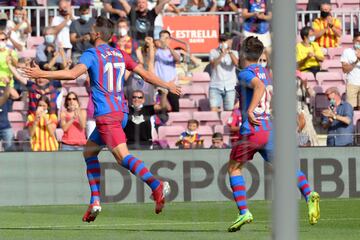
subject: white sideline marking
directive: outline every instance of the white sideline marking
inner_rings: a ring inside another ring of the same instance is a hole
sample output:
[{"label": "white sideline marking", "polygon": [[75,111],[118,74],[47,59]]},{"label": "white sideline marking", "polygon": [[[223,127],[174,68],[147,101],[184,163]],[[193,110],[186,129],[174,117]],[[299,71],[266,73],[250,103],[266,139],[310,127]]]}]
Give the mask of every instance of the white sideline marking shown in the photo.
[{"label": "white sideline marking", "polygon": [[[3,227],[6,229],[41,229],[43,228],[48,229],[52,229],[81,228],[102,227],[106,228],[113,227],[130,227],[135,226],[133,227],[140,226],[150,226],[173,225],[179,225],[177,226],[186,225],[205,225],[222,224],[226,224],[224,225],[231,223],[231,221],[227,221],[205,222],[200,222],[196,221],[198,222],[161,222],[137,223],[131,223],[125,224],[127,223],[111,224],[89,224],[85,223],[82,225],[57,225],[31,226],[9,227]],[[319,222],[324,221],[356,221],[360,220],[360,218],[337,218],[331,219],[333,218],[324,219],[320,218]],[[259,221],[255,220],[254,223],[268,223],[271,221]],[[306,222],[309,220],[302,220],[298,220],[302,222]]]}]

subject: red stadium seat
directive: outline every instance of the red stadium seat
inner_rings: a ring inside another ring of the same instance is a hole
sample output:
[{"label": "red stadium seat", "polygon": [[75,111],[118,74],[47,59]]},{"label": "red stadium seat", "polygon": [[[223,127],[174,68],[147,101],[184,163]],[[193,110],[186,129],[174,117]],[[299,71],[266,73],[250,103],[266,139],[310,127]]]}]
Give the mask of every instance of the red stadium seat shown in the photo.
[{"label": "red stadium seat", "polygon": [[329,48],[327,52],[328,55],[330,59],[340,59],[340,57],[342,54],[344,50],[345,49],[340,47],[338,48]]},{"label": "red stadium seat", "polygon": [[219,113],[218,112],[208,111],[202,111],[198,112],[194,112],[192,117],[200,122],[200,125],[214,126],[215,125],[220,124],[222,123],[219,117]]},{"label": "red stadium seat", "polygon": [[321,65],[321,67],[323,70],[327,70],[332,72],[336,71],[337,72],[342,72],[342,63],[338,60],[332,59],[328,59],[330,60],[325,59]]},{"label": "red stadium seat", "polygon": [[204,88],[200,87],[194,87],[190,85],[184,85],[186,86],[182,86],[182,93],[184,96],[184,97],[188,96],[190,98],[194,100],[202,99],[203,98],[207,98],[208,96],[208,88],[206,91]]},{"label": "red stadium seat", "polygon": [[336,86],[344,83],[343,73],[339,72],[318,72],[316,76],[316,78],[321,85],[324,85],[324,83],[327,85],[331,85]]},{"label": "red stadium seat", "polygon": [[185,131],[185,128],[181,126],[160,126],[158,130],[158,136],[159,140],[166,140],[169,145],[170,148],[177,148],[175,145],[179,138],[181,133]]},{"label": "red stadium seat", "polygon": [[169,118],[167,122],[167,125],[177,126],[181,126],[183,129],[187,127],[187,121],[193,118],[193,114],[190,112],[168,112]]},{"label": "red stadium seat", "polygon": [[232,113],[232,111],[222,111],[220,114],[220,118],[223,125],[226,125],[228,120],[230,117]]},{"label": "red stadium seat", "polygon": [[179,101],[180,108],[180,112],[187,111],[192,112],[197,111],[196,103],[193,99],[185,98],[180,98]]},{"label": "red stadium seat", "polygon": [[199,126],[198,131],[198,132],[204,140],[204,148],[208,148],[210,147],[212,143],[212,139],[213,131],[211,127],[209,126]]}]

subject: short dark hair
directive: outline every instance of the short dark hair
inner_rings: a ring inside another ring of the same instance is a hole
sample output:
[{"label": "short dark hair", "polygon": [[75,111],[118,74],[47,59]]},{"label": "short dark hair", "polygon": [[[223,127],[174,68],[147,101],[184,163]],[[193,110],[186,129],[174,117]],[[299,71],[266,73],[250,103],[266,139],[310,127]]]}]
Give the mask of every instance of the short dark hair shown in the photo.
[{"label": "short dark hair", "polygon": [[231,37],[229,34],[220,34],[219,36],[219,40],[220,42],[224,42],[232,38]]},{"label": "short dark hair", "polygon": [[258,61],[258,60],[262,54],[264,49],[264,46],[262,42],[256,37],[250,36],[245,39],[242,44],[241,51],[245,59],[249,61]]},{"label": "short dark hair", "polygon": [[171,38],[171,33],[167,30],[161,30],[159,34],[160,37],[162,34],[168,34]]},{"label": "short dark hair", "polygon": [[187,125],[193,124],[197,124],[195,125],[199,126],[199,121],[195,119],[190,119],[189,121],[188,119]]},{"label": "short dark hair", "polygon": [[101,36],[101,39],[107,42],[110,40],[113,35],[114,31],[114,24],[111,20],[107,18],[102,16],[98,16],[96,19],[95,27],[95,31],[98,32],[100,32]]},{"label": "short dark hair", "polygon": [[120,17],[117,22],[118,25],[119,23],[123,22],[127,23],[128,26],[129,24],[129,23],[128,19],[124,17]]},{"label": "short dark hair", "polygon": [[223,140],[223,134],[219,132],[215,132],[214,134],[213,132],[212,139],[219,139]]},{"label": "short dark hair", "polygon": [[309,32],[314,29],[310,28],[312,27],[306,26],[302,28],[300,32],[301,39],[304,40],[304,38],[309,36]]},{"label": "short dark hair", "polygon": [[14,11],[19,10],[17,11],[22,11],[23,9],[23,7],[21,6],[16,6],[14,9]]},{"label": "short dark hair", "polygon": [[81,4],[79,8],[79,12],[82,12],[87,10],[90,9],[90,5],[86,3],[82,4]]},{"label": "short dark hair", "polygon": [[355,30],[357,31],[354,31],[353,35],[353,39],[358,38],[356,37],[360,37],[360,31],[359,30]]}]

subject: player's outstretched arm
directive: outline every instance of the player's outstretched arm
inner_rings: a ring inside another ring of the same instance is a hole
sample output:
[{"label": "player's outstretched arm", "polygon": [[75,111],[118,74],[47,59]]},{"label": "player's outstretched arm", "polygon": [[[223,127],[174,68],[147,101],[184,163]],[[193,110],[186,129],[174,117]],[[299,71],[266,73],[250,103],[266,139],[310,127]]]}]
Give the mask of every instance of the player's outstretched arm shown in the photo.
[{"label": "player's outstretched arm", "polygon": [[169,82],[165,82],[158,77],[153,73],[144,69],[141,65],[137,65],[133,70],[134,72],[138,74],[147,82],[156,86],[162,87],[169,90],[171,92],[175,94],[180,95],[181,93],[181,87],[176,85],[174,81]]},{"label": "player's outstretched arm", "polygon": [[68,70],[50,71],[45,71],[40,69],[38,65],[36,65],[33,67],[28,67],[24,68],[24,72],[27,78],[44,78],[48,79],[65,80],[73,80],[75,79],[87,71],[87,69],[86,65],[82,64],[78,64],[73,67],[73,68]]}]

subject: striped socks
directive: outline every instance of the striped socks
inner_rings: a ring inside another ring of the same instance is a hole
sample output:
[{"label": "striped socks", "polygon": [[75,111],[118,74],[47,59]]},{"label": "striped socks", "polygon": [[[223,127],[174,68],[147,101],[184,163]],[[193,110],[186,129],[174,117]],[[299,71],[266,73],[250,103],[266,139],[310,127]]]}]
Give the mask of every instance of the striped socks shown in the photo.
[{"label": "striped socks", "polygon": [[297,177],[298,181],[297,185],[299,189],[304,197],[307,203],[310,194],[311,192],[311,190],[306,177],[304,173],[302,171],[298,170],[297,173]]},{"label": "striped socks", "polygon": [[238,208],[241,215],[246,213],[248,211],[246,199],[246,189],[244,177],[241,175],[237,175],[239,176],[230,176],[230,184],[233,192],[233,196]]},{"label": "striped socks", "polygon": [[85,159],[85,160],[87,167],[87,173],[88,181],[90,186],[91,194],[90,204],[93,204],[95,200],[96,201],[100,201],[100,180],[101,174],[99,161],[96,155],[92,157],[89,157]]},{"label": "striped socks", "polygon": [[160,181],[155,178],[151,173],[145,166],[144,162],[139,159],[136,158],[132,155],[130,154],[125,157],[124,158],[122,162],[122,166],[129,170],[135,175],[140,177],[152,190],[153,191],[160,185]]}]

